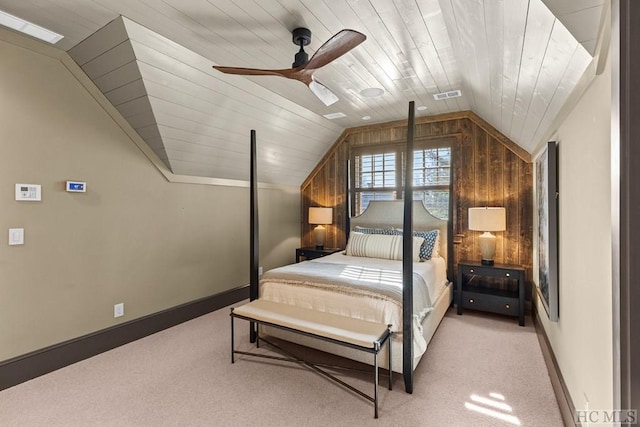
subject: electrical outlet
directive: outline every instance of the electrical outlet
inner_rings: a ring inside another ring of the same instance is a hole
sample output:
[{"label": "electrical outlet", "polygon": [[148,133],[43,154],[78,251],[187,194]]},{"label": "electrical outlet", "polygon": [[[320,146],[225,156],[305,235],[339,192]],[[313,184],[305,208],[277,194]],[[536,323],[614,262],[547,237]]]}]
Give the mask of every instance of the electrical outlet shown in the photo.
[{"label": "electrical outlet", "polygon": [[261,275],[263,274],[263,267],[261,266],[259,266],[258,270],[258,274]]},{"label": "electrical outlet", "polygon": [[124,315],[124,303],[119,303],[114,305],[114,318],[120,317]]}]

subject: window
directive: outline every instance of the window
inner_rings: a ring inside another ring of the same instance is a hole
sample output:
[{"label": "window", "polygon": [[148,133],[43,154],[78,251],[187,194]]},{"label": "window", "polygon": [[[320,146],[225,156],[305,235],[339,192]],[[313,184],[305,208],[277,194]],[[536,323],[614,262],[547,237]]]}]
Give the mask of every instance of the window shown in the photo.
[{"label": "window", "polygon": [[413,185],[414,189],[413,196],[413,200],[422,200],[426,208],[435,216],[442,219],[447,219],[449,214],[449,193],[451,178],[451,147],[441,147],[437,148],[414,150],[414,156]]},{"label": "window", "polygon": [[[402,162],[397,160],[404,158],[404,146],[398,145],[391,147],[380,147],[376,148],[368,147],[354,149],[352,155],[351,186],[352,214],[358,215],[364,211],[371,200],[390,200],[402,198],[403,188]],[[427,209],[436,216],[443,219],[447,219],[449,214],[449,196],[451,177],[451,146],[415,149],[413,165],[414,171],[414,200],[422,200]]]},{"label": "window", "polygon": [[360,213],[365,210],[368,205],[370,200],[392,200],[396,198],[397,184],[398,180],[396,166],[397,152],[393,151],[388,151],[372,154],[366,154],[356,155],[354,159],[355,173],[355,184],[353,187],[356,195],[355,200],[355,212]]}]

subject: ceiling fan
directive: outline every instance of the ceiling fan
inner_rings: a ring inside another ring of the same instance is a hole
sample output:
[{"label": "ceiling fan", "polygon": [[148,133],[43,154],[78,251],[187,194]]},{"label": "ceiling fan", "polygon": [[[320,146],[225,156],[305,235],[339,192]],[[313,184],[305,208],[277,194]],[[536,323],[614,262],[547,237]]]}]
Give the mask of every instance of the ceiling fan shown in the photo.
[{"label": "ceiling fan", "polygon": [[292,68],[268,70],[262,69],[212,66],[217,70],[227,74],[250,75],[271,75],[284,77],[300,81],[306,84],[311,90],[327,107],[338,101],[338,97],[325,86],[317,81],[312,75],[315,70],[328,64],[351,50],[361,43],[366,40],[366,36],[359,32],[348,29],[343,29],[332,37],[319,48],[309,60],[308,55],[304,50],[304,46],[308,45],[311,40],[311,31],[306,28],[297,28],[292,31],[292,42],[301,48],[295,56]]}]

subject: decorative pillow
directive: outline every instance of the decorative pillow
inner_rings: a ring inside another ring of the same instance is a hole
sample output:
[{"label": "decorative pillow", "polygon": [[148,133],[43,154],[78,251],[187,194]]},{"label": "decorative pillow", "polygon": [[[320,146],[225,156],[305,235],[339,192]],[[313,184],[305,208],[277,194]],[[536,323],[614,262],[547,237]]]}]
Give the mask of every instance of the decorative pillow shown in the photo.
[{"label": "decorative pillow", "polygon": [[439,252],[440,248],[440,235],[439,230],[433,248],[431,257],[434,258],[434,257],[438,257],[440,256]]},{"label": "decorative pillow", "polygon": [[396,229],[392,228],[376,228],[356,226],[354,229],[355,232],[363,233],[364,234],[371,234],[392,235],[396,235],[401,234],[401,232],[399,233]]},{"label": "decorative pillow", "polygon": [[[415,236],[421,237],[425,239],[420,249],[420,260],[423,261],[439,256],[439,245],[440,243],[439,230],[435,229],[436,230],[424,231],[414,231],[413,234]],[[393,230],[397,230],[398,234],[402,234],[403,229],[399,228]]]},{"label": "decorative pillow", "polygon": [[438,256],[439,252],[439,230],[435,230],[427,231],[414,231],[413,235],[425,239],[420,248],[420,252],[419,257],[422,261],[430,259],[435,256]]},{"label": "decorative pillow", "polygon": [[[398,235],[366,234],[358,232],[351,232],[346,249],[346,255],[360,257],[381,258],[386,259],[401,260],[403,251],[402,236]],[[419,256],[420,246],[423,244],[424,238],[413,236],[413,247],[414,261],[419,261]]]}]

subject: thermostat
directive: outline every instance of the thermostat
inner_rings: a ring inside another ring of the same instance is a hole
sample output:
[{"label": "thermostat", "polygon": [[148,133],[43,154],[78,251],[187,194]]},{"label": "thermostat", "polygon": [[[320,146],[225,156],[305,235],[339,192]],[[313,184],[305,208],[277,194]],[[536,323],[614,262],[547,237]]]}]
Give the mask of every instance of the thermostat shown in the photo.
[{"label": "thermostat", "polygon": [[66,181],[66,191],[69,192],[86,192],[86,182],[72,181]]},{"label": "thermostat", "polygon": [[41,201],[41,185],[33,184],[15,184],[15,199],[18,201]]}]

